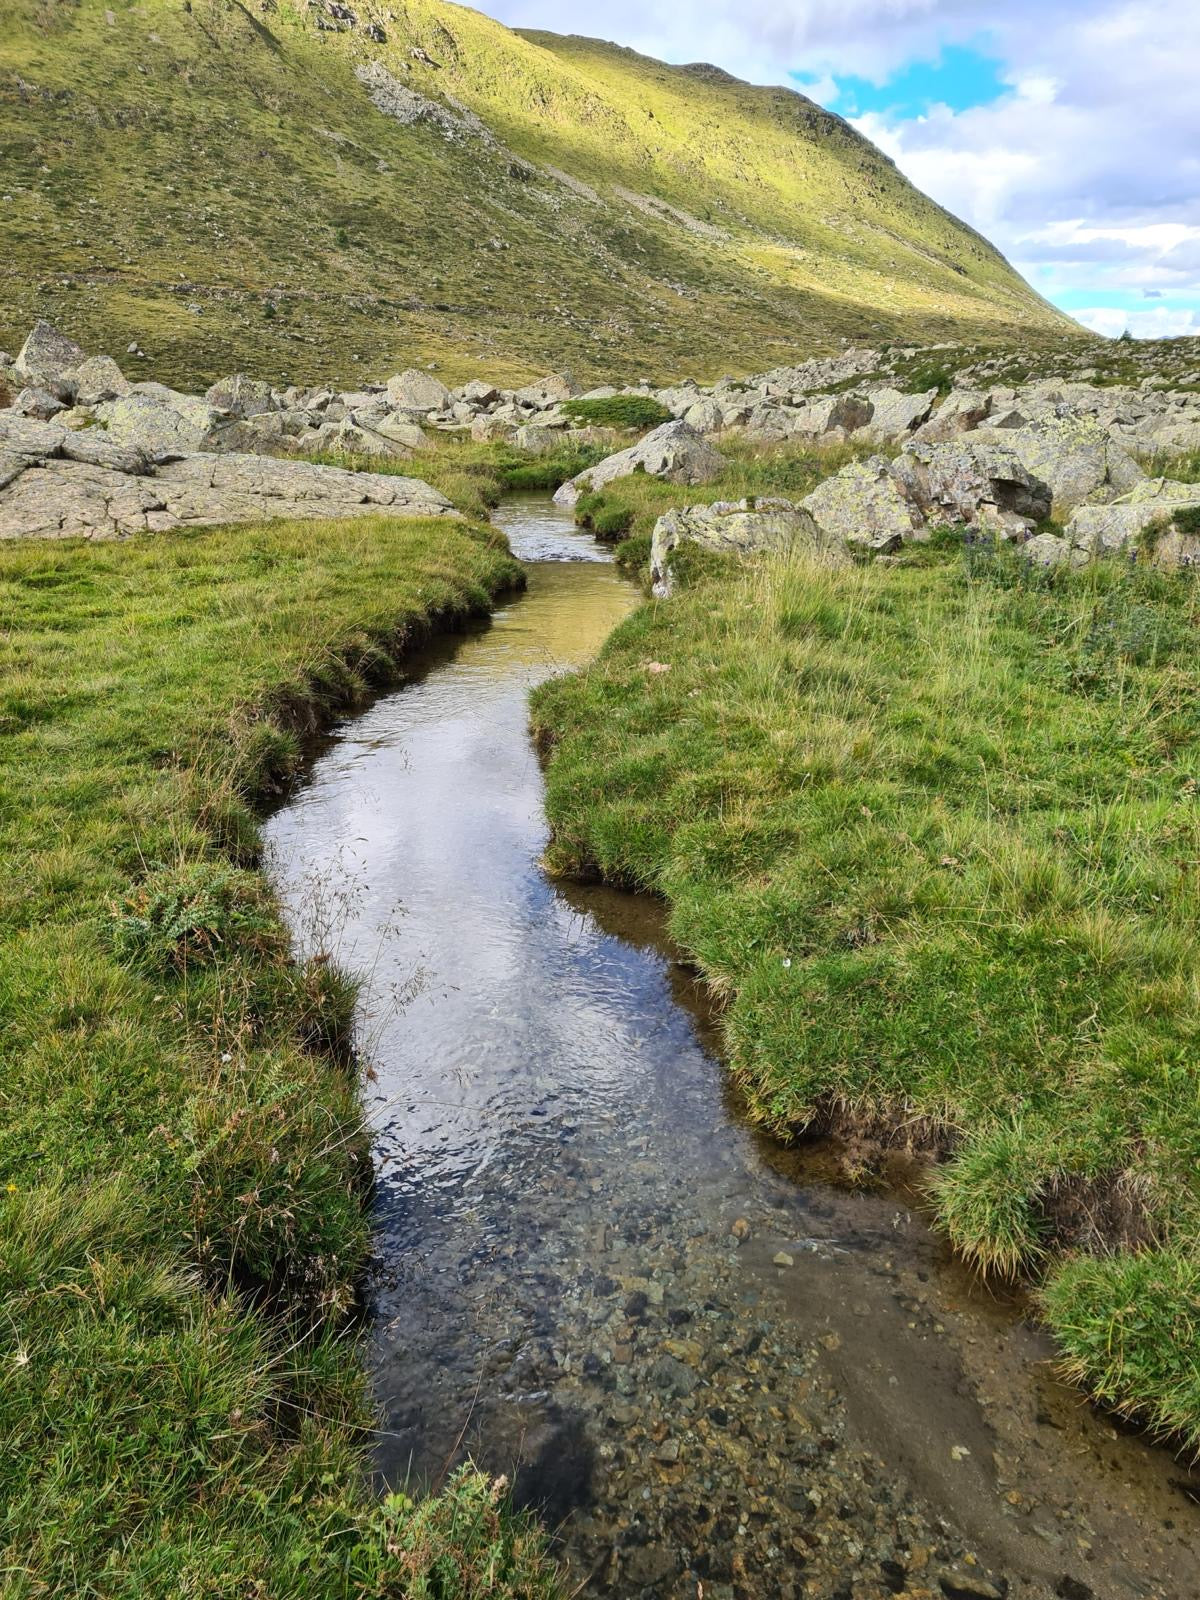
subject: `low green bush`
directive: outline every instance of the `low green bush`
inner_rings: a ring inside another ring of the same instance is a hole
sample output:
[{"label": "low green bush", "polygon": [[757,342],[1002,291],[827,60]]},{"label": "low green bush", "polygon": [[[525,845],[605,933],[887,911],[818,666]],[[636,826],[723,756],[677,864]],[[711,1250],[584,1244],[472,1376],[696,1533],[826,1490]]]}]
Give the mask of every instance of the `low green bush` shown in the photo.
[{"label": "low green bush", "polygon": [[652,546],[652,533],[637,533],[623,539],[617,546],[614,552],[614,561],[624,571],[639,575],[644,574],[648,575]]},{"label": "low green bush", "polygon": [[906,393],[919,394],[935,388],[940,396],[950,392],[953,385],[953,375],[945,366],[927,365],[916,369],[909,374],[906,385]]},{"label": "low green bush", "polygon": [[649,396],[639,395],[618,395],[609,398],[572,400],[565,403],[562,409],[575,420],[592,425],[622,429],[651,429],[672,420],[672,413],[658,401]]}]

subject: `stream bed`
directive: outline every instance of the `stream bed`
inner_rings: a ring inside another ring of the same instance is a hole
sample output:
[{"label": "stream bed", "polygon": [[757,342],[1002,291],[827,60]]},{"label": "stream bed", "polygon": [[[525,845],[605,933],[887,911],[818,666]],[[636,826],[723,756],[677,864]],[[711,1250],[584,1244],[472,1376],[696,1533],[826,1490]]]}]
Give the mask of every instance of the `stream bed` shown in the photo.
[{"label": "stream bed", "polygon": [[338,729],[267,830],[272,868],[300,948],[328,949],[365,979],[358,1029],[378,1173],[370,1355],[380,1422],[376,1459],[381,1481],[436,1485],[466,1457],[507,1478],[554,1526],[572,1591],[622,1597],[871,1600],[886,1596],[1187,1600],[1200,1595],[1200,1479],[1057,1384],[1046,1343],[1021,1312],[952,1263],[915,1208],[903,1172],[886,1192],[851,1193],[828,1181],[821,1153],[789,1151],[749,1127],[723,1072],[702,991],[666,941],[660,907],[643,896],[549,882],[538,865],[547,837],[541,770],[527,732],[528,690],[550,674],[585,663],[640,598],[598,545],[541,497],[519,497],[496,513],[530,580],[491,620],[421,653],[398,688]]}]

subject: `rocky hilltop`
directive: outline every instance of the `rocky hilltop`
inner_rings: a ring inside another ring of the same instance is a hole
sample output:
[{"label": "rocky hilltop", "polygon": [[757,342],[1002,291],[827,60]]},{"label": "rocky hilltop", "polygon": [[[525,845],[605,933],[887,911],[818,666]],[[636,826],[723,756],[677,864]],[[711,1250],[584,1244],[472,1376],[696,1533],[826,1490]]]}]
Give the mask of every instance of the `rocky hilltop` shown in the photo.
[{"label": "rocky hilltop", "polygon": [[471,376],[522,378],[567,362],[585,383],[755,371],[845,343],[1086,340],[1085,334],[1037,296],[986,241],[911,186],[885,156],[842,120],[791,90],[752,87],[706,67],[670,67],[598,41],[513,32],[467,8],[435,0],[385,7],[372,0],[71,0],[70,5],[7,0],[0,37],[0,344],[15,347],[37,315],[73,329],[91,348],[121,350],[136,340],[129,375],[198,389],[247,361],[272,383],[345,381],[357,362],[368,372],[437,362],[451,385]]}]

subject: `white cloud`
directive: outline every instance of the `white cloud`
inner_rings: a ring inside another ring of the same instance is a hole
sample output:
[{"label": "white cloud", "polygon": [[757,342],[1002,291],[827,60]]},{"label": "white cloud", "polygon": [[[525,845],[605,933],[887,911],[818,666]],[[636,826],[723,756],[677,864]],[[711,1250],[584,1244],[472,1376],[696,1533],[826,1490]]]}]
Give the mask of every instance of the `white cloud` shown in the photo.
[{"label": "white cloud", "polygon": [[1200,336],[1200,311],[1160,307],[1150,311],[1127,311],[1110,307],[1095,307],[1076,311],[1075,316],[1085,326],[1108,337],[1118,337],[1127,329],[1137,338],[1166,338],[1184,335]]},{"label": "white cloud", "polygon": [[[920,187],[992,238],[1010,257],[1036,271],[1039,288],[1076,306],[1095,292],[1097,305],[1077,314],[1108,325],[1126,315],[1100,302],[1126,291],[1133,303],[1147,285],[1178,294],[1200,290],[1200,105],[1195,83],[1200,55],[1200,7],[1182,0],[856,0],[604,0],[482,0],[483,8],[507,23],[600,35],[675,62],[707,59],[756,82],[784,82],[793,71],[809,79],[814,96],[833,101],[838,75],[856,74],[879,84],[908,61],[932,59],[947,44],[976,44],[1001,62],[1008,92],[990,103],[959,111],[936,105],[921,117],[868,114],[857,123]],[[1150,318],[1192,318],[1193,312],[1167,306],[1129,318],[1139,333]]]}]

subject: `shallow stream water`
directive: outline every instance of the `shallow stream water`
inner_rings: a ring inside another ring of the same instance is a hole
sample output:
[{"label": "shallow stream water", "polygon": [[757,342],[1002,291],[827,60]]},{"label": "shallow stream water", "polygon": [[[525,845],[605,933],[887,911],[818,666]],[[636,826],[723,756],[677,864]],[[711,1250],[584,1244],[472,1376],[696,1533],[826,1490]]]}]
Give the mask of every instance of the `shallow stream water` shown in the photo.
[{"label": "shallow stream water", "polygon": [[610,890],[550,883],[538,865],[548,834],[539,764],[527,734],[528,690],[548,675],[586,662],[639,597],[597,545],[541,498],[510,500],[495,517],[528,567],[529,586],[486,623],[424,652],[399,688],[338,730],[268,830],[273,868],[301,947],[329,948],[366,979],[358,1026],[378,1168],[372,1350],[381,1479],[436,1484],[466,1456],[509,1478],[555,1527],[572,1586],[592,1595],[864,1599],[898,1594],[1177,1600],[1200,1598],[1200,1486],[1170,1455],[1118,1430],[1054,1380],[1047,1347],[1020,1314],[949,1263],[903,1187],[856,1195],[825,1181],[820,1156],[787,1151],[748,1127],[723,1073],[701,991],[669,947],[655,902]]}]

